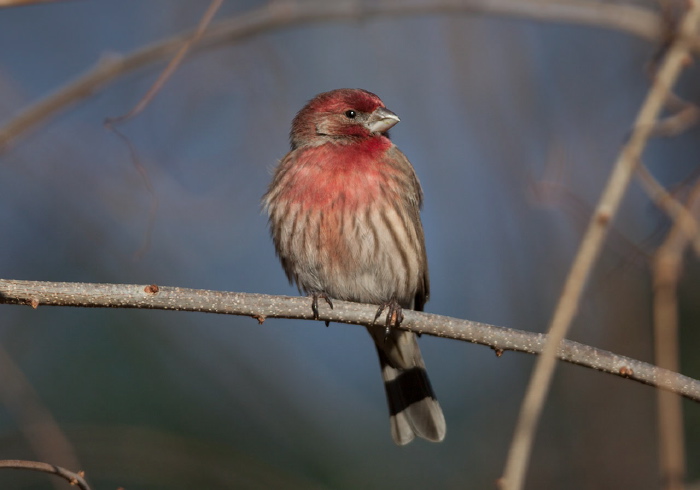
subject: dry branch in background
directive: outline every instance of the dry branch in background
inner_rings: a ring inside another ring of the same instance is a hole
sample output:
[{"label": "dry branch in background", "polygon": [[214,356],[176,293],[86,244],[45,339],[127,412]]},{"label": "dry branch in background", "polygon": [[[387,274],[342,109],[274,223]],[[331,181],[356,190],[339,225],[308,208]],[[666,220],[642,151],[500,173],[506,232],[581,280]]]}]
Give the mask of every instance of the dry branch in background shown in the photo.
[{"label": "dry branch in background", "polygon": [[192,47],[202,37],[214,16],[221,6],[223,0],[212,0],[192,35],[186,40],[183,41],[178,51],[147,92],[132,109],[123,115],[107,119],[105,124],[110,127],[114,124],[123,122],[139,114],[153,99],[180,65],[188,52]]},{"label": "dry branch in background", "polygon": [[700,0],[691,0],[689,10],[678,27],[678,34],[666,53],[650,90],[636,118],[633,131],[627,144],[622,148],[602,195],[582,240],[566,281],[550,325],[548,339],[541,356],[537,360],[524,398],[502,478],[499,483],[506,490],[519,490],[523,488],[535,434],[548,393],[555,368],[558,346],[565,337],[578,309],[588,277],[600,253],[605,238],[648,140],[655,130],[657,117],[666,104],[671,90],[688,60],[691,47],[688,41],[696,36],[700,12]]},{"label": "dry branch in background", "polygon": [[0,346],[0,399],[2,406],[12,417],[37,458],[43,461],[51,461],[67,467],[77,468],[82,467],[75,451],[69,439],[65,434],[50,410],[46,407],[41,398],[23,372],[3,346]]},{"label": "dry branch in background", "polygon": [[47,3],[59,1],[63,0],[0,0],[0,8],[9,7],[15,7],[24,6],[37,3]]},{"label": "dry branch in background", "polygon": [[[656,180],[643,163],[639,163],[636,170],[642,184],[647,193],[660,209],[662,209],[674,223],[674,227],[679,229],[675,232],[682,231],[685,236],[691,243],[695,251],[696,255],[700,256],[700,226],[692,212],[676,199]],[[694,206],[691,201],[690,207]]]},{"label": "dry branch in background", "polygon": [[[0,279],[0,304],[28,305],[33,307],[52,306],[134,308],[188,311],[249,316],[262,323],[268,318],[313,319],[309,298],[215,291],[145,285],[73,283],[9,280]],[[499,356],[504,351],[514,351],[540,355],[546,340],[546,335],[426,313],[406,310],[401,327],[414,332],[476,343],[492,347]],[[560,360],[612,374],[671,391],[692,400],[700,402],[700,381],[675,373],[666,371],[646,363],[579,343],[567,340],[560,344],[557,355]],[[332,310],[324,304],[319,304],[319,320],[360,325],[374,325],[377,306],[334,300]]]},{"label": "dry branch in background", "polygon": [[21,460],[0,460],[0,469],[16,469],[37,471],[55,475],[63,478],[69,482],[71,486],[75,486],[82,490],[90,490],[89,486],[85,480],[82,472],[75,473],[64,468],[57,466],[41,462]]},{"label": "dry branch in background", "polygon": [[[658,366],[665,369],[678,370],[680,365],[678,335],[678,320],[677,289],[682,269],[684,255],[692,239],[698,240],[698,230],[695,226],[695,235],[688,233],[688,223],[677,218],[667,237],[656,253],[654,264],[654,321],[655,359]],[[681,401],[676,395],[662,391],[658,391],[658,414],[659,454],[662,477],[665,490],[682,490],[685,476],[685,455],[682,406]],[[700,215],[700,182],[694,187],[688,200],[689,212],[684,209],[691,217]]]},{"label": "dry branch in background", "polygon": [[143,244],[135,254],[136,257],[141,257],[150,247],[152,234],[159,205],[159,199],[154,189],[147,169],[141,162],[136,150],[127,136],[115,128],[115,124],[122,123],[141,113],[162,88],[180,65],[189,51],[199,40],[206,30],[215,14],[219,9],[223,0],[212,0],[202,17],[197,27],[191,36],[182,42],[180,48],[150,88],[133,108],[125,114],[115,117],[106,119],[105,126],[116,134],[128,148],[132,164],[143,180],[145,187],[151,197],[150,207],[148,215],[148,226]]},{"label": "dry branch in background", "polygon": [[[542,1],[538,0],[433,0],[429,2],[406,4],[393,1],[362,2],[358,0],[336,0],[332,2],[303,2],[286,0],[271,2],[263,7],[210,25],[193,50],[210,49],[237,42],[256,35],[291,26],[322,22],[364,21],[375,18],[398,17],[437,14],[480,14],[531,19],[536,21],[581,24],[623,31],[655,43],[661,38],[663,24],[659,15],[653,11],[633,5],[573,0]],[[0,127],[0,152],[21,136],[85,98],[92,96],[120,77],[130,72],[172,57],[192,36],[194,32],[190,31],[152,44],[124,56],[106,56],[91,69],[63,87],[27,107]],[[694,39],[695,46],[700,48],[700,42]]]}]

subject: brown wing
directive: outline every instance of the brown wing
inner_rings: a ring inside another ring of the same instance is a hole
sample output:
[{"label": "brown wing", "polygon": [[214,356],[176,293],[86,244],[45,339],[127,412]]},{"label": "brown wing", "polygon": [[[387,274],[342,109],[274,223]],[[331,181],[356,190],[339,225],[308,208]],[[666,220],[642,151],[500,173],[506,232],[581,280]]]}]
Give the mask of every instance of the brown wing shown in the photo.
[{"label": "brown wing", "polygon": [[392,162],[400,168],[402,177],[405,181],[403,187],[410,190],[405,197],[408,205],[411,221],[416,224],[416,234],[422,249],[422,277],[414,299],[414,309],[418,311],[423,311],[424,304],[428,301],[430,292],[429,277],[429,273],[425,243],[424,233],[420,217],[420,209],[422,205],[423,195],[422,189],[418,178],[413,167],[405,155],[395,146],[389,150],[388,155]]}]

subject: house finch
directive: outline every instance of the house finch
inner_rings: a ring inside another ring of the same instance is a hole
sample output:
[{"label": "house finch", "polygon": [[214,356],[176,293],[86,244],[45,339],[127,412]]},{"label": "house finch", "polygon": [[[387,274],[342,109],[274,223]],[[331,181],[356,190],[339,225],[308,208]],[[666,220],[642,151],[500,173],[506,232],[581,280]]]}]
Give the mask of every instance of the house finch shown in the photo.
[{"label": "house finch", "polygon": [[314,316],[318,317],[318,301],[321,297],[332,307],[332,299],[378,304],[377,318],[388,307],[386,326],[367,327],[377,348],[389,406],[392,437],[398,445],[408,444],[416,435],[432,441],[442,441],[446,430],[443,413],[431,387],[414,333],[393,328],[402,320],[401,308],[422,310],[429,294],[428,270],[423,231],[419,214],[423,193],[413,167],[405,156],[390,140],[386,132],[400,120],[376,95],[360,89],[340,89],[316,95],[294,118],[290,134],[291,150],[280,162],[268,191],[263,198],[275,247],[288,278],[304,293],[311,296]]}]

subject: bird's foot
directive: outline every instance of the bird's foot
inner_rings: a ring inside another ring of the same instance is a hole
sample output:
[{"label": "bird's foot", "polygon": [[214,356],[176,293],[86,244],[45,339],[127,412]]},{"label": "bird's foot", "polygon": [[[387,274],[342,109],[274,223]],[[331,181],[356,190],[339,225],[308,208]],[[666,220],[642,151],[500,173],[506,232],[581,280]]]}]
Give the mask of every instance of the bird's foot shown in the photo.
[{"label": "bird's foot", "polygon": [[376,323],[377,319],[381,316],[385,309],[387,309],[387,314],[385,324],[385,339],[389,336],[391,329],[399,326],[404,318],[402,308],[395,298],[387,302],[381,303],[375,316],[374,322]]},{"label": "bird's foot", "polygon": [[[315,292],[311,294],[312,298],[312,304],[313,318],[317,320],[319,319],[318,302],[319,298],[324,299],[331,309],[333,309],[333,304],[331,299],[326,293],[320,292]],[[328,327],[330,322],[329,321],[325,321],[326,326]]]}]

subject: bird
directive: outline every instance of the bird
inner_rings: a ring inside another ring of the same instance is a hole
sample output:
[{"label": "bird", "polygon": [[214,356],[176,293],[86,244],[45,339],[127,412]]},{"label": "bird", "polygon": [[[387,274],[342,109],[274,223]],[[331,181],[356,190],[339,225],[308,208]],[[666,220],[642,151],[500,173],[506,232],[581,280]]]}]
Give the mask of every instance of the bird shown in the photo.
[{"label": "bird", "polygon": [[[290,134],[290,150],[275,168],[269,188],[262,199],[276,253],[290,282],[312,299],[313,317],[318,320],[318,300],[325,300],[332,309],[333,299],[378,305],[374,326],[367,327],[377,349],[390,415],[391,436],[398,446],[408,444],[417,436],[432,442],[443,441],[446,431],[445,419],[428,377],[415,333],[397,328],[403,318],[403,309],[422,311],[429,296],[429,278],[424,236],[420,215],[423,193],[415,170],[405,155],[391,141],[387,131],[401,120],[376,95],[363,89],[337,89],[316,95],[293,118]],[[376,321],[387,310],[385,323]]]}]

